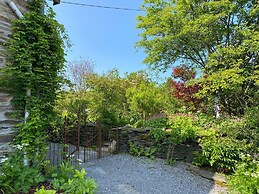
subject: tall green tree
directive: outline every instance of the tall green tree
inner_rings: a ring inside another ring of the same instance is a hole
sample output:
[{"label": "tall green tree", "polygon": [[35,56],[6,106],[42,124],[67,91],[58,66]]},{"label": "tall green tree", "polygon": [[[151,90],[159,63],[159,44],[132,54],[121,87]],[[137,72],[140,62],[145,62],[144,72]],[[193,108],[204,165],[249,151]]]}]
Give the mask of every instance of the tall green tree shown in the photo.
[{"label": "tall green tree", "polygon": [[94,121],[98,121],[104,124],[113,125],[123,124],[123,123],[128,121],[123,121],[124,118],[126,118],[126,114],[127,107],[125,95],[127,85],[126,84],[123,78],[120,77],[118,70],[114,69],[110,71],[101,75],[95,74],[90,74],[85,77],[85,84],[88,88],[86,94],[89,101],[89,114],[90,120]]},{"label": "tall green tree", "polygon": [[158,114],[162,112],[165,113],[174,113],[178,107],[178,103],[176,99],[172,95],[171,89],[169,83],[158,84],[154,82],[149,78],[147,73],[143,71],[134,72],[126,76],[126,81],[128,82],[128,86],[126,92],[126,97],[129,108],[129,112],[132,118],[132,121],[142,120],[146,120],[150,116]]},{"label": "tall green tree", "polygon": [[142,30],[141,35],[141,40],[136,44],[144,49],[147,55],[145,62],[151,67],[155,69],[165,69],[172,66],[176,61],[181,60],[188,64],[195,66],[201,69],[206,76],[198,82],[202,86],[201,95],[216,95],[217,90],[220,94],[220,98],[221,106],[231,114],[238,114],[242,113],[245,107],[250,106],[255,102],[254,93],[258,88],[258,44],[259,46],[258,26],[259,20],[258,1],[254,0],[228,0],[218,1],[212,0],[208,1],[200,0],[195,1],[187,0],[169,0],[145,0],[143,6],[147,14],[138,17],[139,22],[137,27]]}]

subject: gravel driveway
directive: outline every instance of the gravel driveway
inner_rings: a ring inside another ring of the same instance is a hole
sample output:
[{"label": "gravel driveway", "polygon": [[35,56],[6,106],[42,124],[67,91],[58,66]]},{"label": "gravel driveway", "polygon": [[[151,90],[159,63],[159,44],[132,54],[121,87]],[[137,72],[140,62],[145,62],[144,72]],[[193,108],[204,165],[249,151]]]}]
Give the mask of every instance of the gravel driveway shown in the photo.
[{"label": "gravel driveway", "polygon": [[208,180],[192,174],[186,170],[186,163],[178,162],[173,166],[165,165],[163,160],[160,159],[152,160],[145,158],[138,158],[124,154],[119,154],[103,158],[90,163],[81,164],[85,168],[90,178],[95,178],[99,185],[99,189],[98,194],[207,194],[226,193],[225,189]]}]

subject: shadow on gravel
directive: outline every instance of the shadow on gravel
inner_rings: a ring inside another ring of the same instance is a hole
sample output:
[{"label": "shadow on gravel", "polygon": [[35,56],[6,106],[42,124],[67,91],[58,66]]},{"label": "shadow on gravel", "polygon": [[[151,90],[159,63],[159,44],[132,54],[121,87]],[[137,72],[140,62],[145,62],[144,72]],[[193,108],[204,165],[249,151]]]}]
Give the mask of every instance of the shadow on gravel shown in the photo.
[{"label": "shadow on gravel", "polygon": [[186,163],[178,162],[173,166],[165,165],[163,160],[160,159],[152,160],[145,158],[138,158],[124,154],[118,154],[99,159],[93,162],[82,164],[88,173],[88,177],[95,178],[99,185],[99,190],[96,194],[207,194],[226,193],[225,188],[216,185],[211,181],[195,175],[186,170],[187,166]]}]

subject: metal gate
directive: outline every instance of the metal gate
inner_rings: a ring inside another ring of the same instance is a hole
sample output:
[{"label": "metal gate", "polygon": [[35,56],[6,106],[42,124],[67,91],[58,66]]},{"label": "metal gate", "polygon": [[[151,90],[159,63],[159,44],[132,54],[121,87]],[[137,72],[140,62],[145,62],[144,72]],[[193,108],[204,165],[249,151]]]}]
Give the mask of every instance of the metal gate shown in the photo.
[{"label": "metal gate", "polygon": [[65,118],[64,126],[57,132],[51,132],[50,137],[48,157],[52,165],[56,165],[64,161],[68,161],[70,163],[74,165],[91,161],[110,155],[116,151],[117,142],[115,138],[110,132],[111,127],[90,123],[82,125],[80,122],[68,123],[68,120]]}]

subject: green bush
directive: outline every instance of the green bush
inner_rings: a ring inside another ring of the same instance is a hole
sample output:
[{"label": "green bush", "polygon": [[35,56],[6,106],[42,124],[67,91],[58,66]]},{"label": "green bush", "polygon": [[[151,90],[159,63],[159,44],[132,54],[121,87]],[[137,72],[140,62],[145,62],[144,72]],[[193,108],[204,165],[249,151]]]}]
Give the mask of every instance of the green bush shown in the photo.
[{"label": "green bush", "polygon": [[199,129],[199,128],[194,122],[192,118],[185,116],[177,116],[175,117],[170,119],[169,121],[171,130],[169,140],[175,144],[176,145],[184,142],[188,140],[195,140],[197,136]]},{"label": "green bush", "polygon": [[73,166],[66,162],[62,162],[52,173],[52,179],[51,183],[56,190],[60,190],[63,184],[64,185],[69,179],[73,178],[74,174],[74,170]]},{"label": "green bush", "polygon": [[157,149],[158,148],[151,146],[153,147],[149,147],[139,146],[134,142],[130,142],[130,153],[131,155],[139,157],[140,156],[145,156],[149,158],[154,159],[154,154],[156,153]]},{"label": "green bush", "polygon": [[237,166],[235,170],[235,173],[231,176],[230,177],[228,183],[231,193],[250,194],[258,194],[259,192],[259,161],[254,159],[249,156],[243,156],[245,155],[241,156],[242,160]]},{"label": "green bush", "polygon": [[241,161],[240,157],[240,153],[246,153],[249,147],[249,145],[244,141],[228,138],[230,137],[217,137],[216,135],[212,135],[210,136],[204,137],[199,140],[200,145],[202,149],[203,162],[206,163],[204,160],[206,158],[210,166],[215,168],[217,170],[223,172],[232,172],[237,164],[237,163]]},{"label": "green bush", "polygon": [[145,121],[144,124],[145,127],[149,127],[153,129],[158,129],[156,128],[162,129],[164,128],[165,129],[169,127],[168,122],[168,118],[166,117],[156,117],[158,118],[153,118]]},{"label": "green bush", "polygon": [[160,128],[153,128],[155,129],[151,129],[149,133],[150,136],[154,139],[156,143],[159,143],[165,140],[166,136],[166,134],[165,130],[164,130]]},{"label": "green bush", "polygon": [[252,146],[251,152],[255,153],[259,153],[259,116],[259,107],[254,107],[247,110],[244,119],[244,129],[243,133],[245,138],[250,142],[251,142]]},{"label": "green bush", "polygon": [[36,189],[36,192],[33,194],[56,194],[56,191],[54,190],[45,190],[45,187],[44,189],[43,185],[41,189]]},{"label": "green bush", "polygon": [[85,177],[86,173],[84,168],[80,170],[82,171],[76,170],[74,171],[75,173],[72,179],[70,179],[61,186],[61,190],[65,191],[64,192],[64,193],[71,194],[94,194],[97,188],[97,184],[96,184],[95,180],[88,178]]},{"label": "green bush", "polygon": [[61,163],[57,169],[57,172],[52,174],[53,179],[51,183],[55,190],[63,190],[65,194],[66,193],[71,194],[69,193],[78,194],[93,194],[97,189],[97,184],[94,180],[84,176],[86,175],[85,169],[81,169],[81,171],[74,169],[73,168],[70,164],[66,163]]},{"label": "green bush", "polygon": [[24,165],[22,158],[23,157],[17,154],[16,154],[11,156],[10,157],[10,158],[5,161],[1,164],[0,171],[0,187],[4,193],[9,194],[7,193],[24,192],[28,192],[31,187],[36,185],[41,182],[45,181],[45,179],[39,168],[36,166],[28,166]]}]

